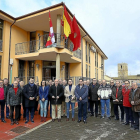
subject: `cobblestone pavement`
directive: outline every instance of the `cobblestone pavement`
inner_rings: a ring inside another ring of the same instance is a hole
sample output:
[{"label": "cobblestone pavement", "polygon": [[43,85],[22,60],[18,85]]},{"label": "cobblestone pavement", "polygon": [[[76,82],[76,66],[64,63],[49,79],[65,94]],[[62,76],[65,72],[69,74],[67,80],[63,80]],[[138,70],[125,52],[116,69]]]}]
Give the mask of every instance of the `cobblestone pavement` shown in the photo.
[{"label": "cobblestone pavement", "polygon": [[[130,130],[130,126],[125,126],[121,124],[121,122],[114,120],[114,117],[111,121],[106,119],[106,118],[103,119],[92,117],[89,116],[87,120],[87,124],[82,123],[84,122],[78,123],[77,124],[77,120],[74,122],[70,121],[66,122],[66,118],[62,118],[62,121],[60,122],[54,121],[56,122],[51,122],[42,126],[39,128],[29,133],[23,135],[14,139],[27,140],[31,139],[36,140],[114,140],[123,140],[121,139],[128,140],[140,140],[140,132],[138,131]],[[77,118],[77,110],[76,112],[76,120]]]}]

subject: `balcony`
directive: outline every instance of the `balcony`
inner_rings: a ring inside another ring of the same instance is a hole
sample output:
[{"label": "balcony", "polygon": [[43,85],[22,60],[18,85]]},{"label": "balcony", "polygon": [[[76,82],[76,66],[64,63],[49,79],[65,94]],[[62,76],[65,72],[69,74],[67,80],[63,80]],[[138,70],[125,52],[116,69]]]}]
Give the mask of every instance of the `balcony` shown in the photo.
[{"label": "balcony", "polygon": [[0,51],[2,51],[3,40],[0,40]]},{"label": "balcony", "polygon": [[[73,44],[70,40],[69,38],[65,39],[64,35],[56,33],[54,34],[55,36],[55,43],[51,45],[46,47],[46,44],[49,34],[48,32],[47,34],[40,36],[37,37],[40,39],[31,41],[19,43],[15,45],[15,55],[19,55],[23,57],[24,54],[30,54],[30,57],[37,55],[35,56],[39,56],[41,53],[43,58],[43,54],[50,52],[49,53],[49,55],[54,56],[55,56],[55,53],[54,53],[56,50],[56,53],[60,53],[61,54],[65,57],[66,55],[63,54],[69,54],[74,60],[74,56],[75,57],[79,59],[81,59],[81,51],[79,48],[78,50],[73,52],[72,49],[73,51]],[[54,50],[55,49],[48,49],[51,48],[58,48]],[[66,50],[61,50],[63,49],[68,49]],[[51,51],[52,53],[51,55],[50,53]],[[51,57],[50,58],[51,60]]]}]

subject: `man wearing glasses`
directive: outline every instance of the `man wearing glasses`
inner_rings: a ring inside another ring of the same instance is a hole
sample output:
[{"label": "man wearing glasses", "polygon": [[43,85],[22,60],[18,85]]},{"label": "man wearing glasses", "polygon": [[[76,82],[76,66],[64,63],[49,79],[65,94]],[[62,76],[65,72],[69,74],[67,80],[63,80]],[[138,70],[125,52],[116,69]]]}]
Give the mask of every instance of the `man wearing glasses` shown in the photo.
[{"label": "man wearing glasses", "polygon": [[138,88],[138,84],[137,83],[133,83],[132,87],[134,88],[132,89],[130,95],[129,96],[129,100],[132,106],[133,114],[135,122],[134,127],[130,129],[135,130],[139,130],[139,125],[140,111],[140,89]]},{"label": "man wearing glasses", "polygon": [[131,91],[130,83],[127,79],[125,82],[125,85],[122,90],[123,100],[124,112],[125,110],[126,116],[126,122],[122,124],[127,125],[129,125],[129,121],[131,121],[131,126],[133,126],[134,122],[132,111],[132,106],[129,101],[129,95]]}]

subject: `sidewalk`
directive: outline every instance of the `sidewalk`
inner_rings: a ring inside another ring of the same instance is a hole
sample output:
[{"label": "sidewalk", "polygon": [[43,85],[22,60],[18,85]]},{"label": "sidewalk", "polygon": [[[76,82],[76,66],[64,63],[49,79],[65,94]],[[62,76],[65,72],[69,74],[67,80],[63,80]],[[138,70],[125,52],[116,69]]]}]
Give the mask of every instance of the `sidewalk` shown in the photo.
[{"label": "sidewalk", "polygon": [[77,122],[77,115],[78,117],[77,110],[76,109],[75,115],[76,121],[73,122],[70,118],[70,121],[66,121],[66,118],[62,118],[62,121],[60,122],[57,121],[53,122],[52,121],[30,132],[17,137],[13,140],[39,140],[37,139],[44,140],[139,140],[140,138],[140,132],[130,130],[130,126],[125,126],[121,124],[121,122],[114,120],[114,117],[111,121],[105,118],[106,119],[100,119],[100,117],[97,118],[88,116],[87,123],[87,124],[82,123],[84,122],[78,123]]},{"label": "sidewalk", "polygon": [[[35,128],[35,127],[40,125],[44,123],[42,122],[40,122],[40,114],[39,116],[38,111],[36,111],[34,117],[34,123],[29,122],[28,124],[25,124],[25,121],[23,121],[23,117],[22,116],[20,122],[19,120],[19,125],[13,124],[15,125],[11,126],[11,122],[10,119],[6,119],[6,123],[2,123],[0,119],[0,140],[8,140],[13,138],[24,133],[29,130]],[[51,119],[49,114],[47,120],[47,121]]]}]

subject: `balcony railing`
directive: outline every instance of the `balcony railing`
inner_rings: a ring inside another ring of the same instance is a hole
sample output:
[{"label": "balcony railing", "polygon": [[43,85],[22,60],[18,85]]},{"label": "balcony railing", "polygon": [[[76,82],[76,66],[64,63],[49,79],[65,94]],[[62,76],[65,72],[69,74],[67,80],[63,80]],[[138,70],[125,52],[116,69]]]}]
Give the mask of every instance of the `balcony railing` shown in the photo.
[{"label": "balcony railing", "polygon": [[0,40],[0,51],[2,51],[3,40]]},{"label": "balcony railing", "polygon": [[[26,42],[18,43],[15,45],[15,55],[20,55],[25,54],[38,52],[40,49],[49,48],[55,47],[58,48],[66,48],[72,52],[73,48],[73,44],[70,40],[69,38],[65,39],[65,36],[61,34],[57,33],[53,34],[55,35],[55,43],[54,43],[51,45],[46,47],[46,43],[49,35],[49,33],[46,34],[38,37],[40,38],[37,40],[30,41]],[[81,51],[79,48],[77,51],[73,52],[73,55],[78,58],[81,59]]]},{"label": "balcony railing", "polygon": [[78,85],[79,83],[79,79],[82,78],[84,82],[85,81],[90,80],[91,83],[92,79],[87,77],[73,76],[75,77],[70,77],[70,79],[72,79],[74,85]]}]

